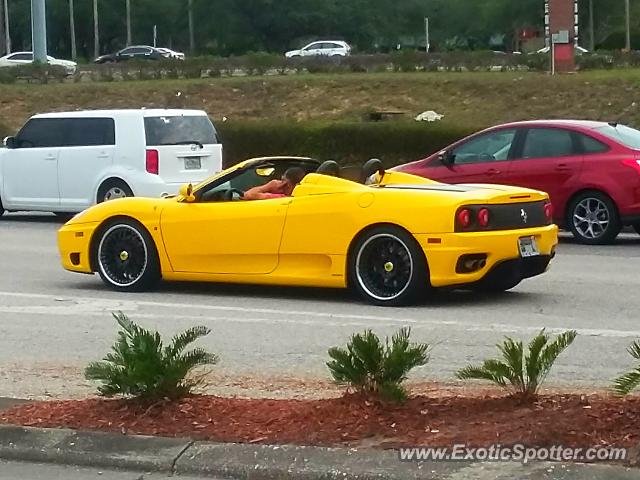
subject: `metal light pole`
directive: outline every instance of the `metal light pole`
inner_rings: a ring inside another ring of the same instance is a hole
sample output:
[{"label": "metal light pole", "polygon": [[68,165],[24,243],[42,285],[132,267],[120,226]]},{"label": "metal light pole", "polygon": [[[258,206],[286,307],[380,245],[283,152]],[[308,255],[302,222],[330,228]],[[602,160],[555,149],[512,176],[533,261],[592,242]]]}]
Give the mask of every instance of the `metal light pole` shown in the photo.
[{"label": "metal light pole", "polygon": [[76,60],[77,56],[76,39],[75,30],[74,7],[74,0],[69,0],[69,10],[70,24],[71,46],[71,56],[72,60]]},{"label": "metal light pole", "polygon": [[46,17],[45,0],[31,0],[32,32],[33,59],[34,63],[47,63],[47,45],[46,22]]},{"label": "metal light pole", "polygon": [[426,53],[429,53],[430,47],[430,41],[429,22],[429,18],[425,16],[425,38],[426,42],[425,47]]},{"label": "metal light pole", "polygon": [[5,40],[6,52],[8,55],[12,51],[10,34],[9,25],[9,19],[8,0],[4,0],[4,12],[5,16],[4,20],[5,24]]},{"label": "metal light pole", "polygon": [[126,0],[126,21],[127,35],[126,46],[130,46],[132,42],[131,16],[131,5],[130,0]]},{"label": "metal light pole", "polygon": [[100,52],[99,37],[99,28],[98,11],[98,7],[97,0],[93,0],[93,5],[94,27],[94,57],[98,57]]},{"label": "metal light pole", "polygon": [[625,0],[626,18],[626,50],[629,51],[631,50],[631,44],[630,23],[630,0]]},{"label": "metal light pole", "polygon": [[593,52],[595,49],[595,32],[594,13],[593,0],[589,0],[589,28],[590,36],[589,34],[590,42],[590,46],[589,50]]},{"label": "metal light pole", "polygon": [[188,16],[189,32],[189,36],[190,52],[193,53],[195,49],[194,27],[193,8],[193,0],[188,0]]}]

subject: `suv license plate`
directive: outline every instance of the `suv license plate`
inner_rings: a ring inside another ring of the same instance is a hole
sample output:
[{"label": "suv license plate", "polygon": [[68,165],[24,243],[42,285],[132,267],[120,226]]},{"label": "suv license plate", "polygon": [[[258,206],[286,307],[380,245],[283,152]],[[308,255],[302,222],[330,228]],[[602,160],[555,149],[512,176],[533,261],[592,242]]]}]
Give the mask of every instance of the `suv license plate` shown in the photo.
[{"label": "suv license plate", "polygon": [[541,254],[537,246],[535,237],[523,237],[519,239],[519,247],[520,253],[523,258],[538,256]]},{"label": "suv license plate", "polygon": [[185,157],[184,162],[185,160],[185,169],[188,170],[197,170],[201,169],[201,158],[199,157]]}]

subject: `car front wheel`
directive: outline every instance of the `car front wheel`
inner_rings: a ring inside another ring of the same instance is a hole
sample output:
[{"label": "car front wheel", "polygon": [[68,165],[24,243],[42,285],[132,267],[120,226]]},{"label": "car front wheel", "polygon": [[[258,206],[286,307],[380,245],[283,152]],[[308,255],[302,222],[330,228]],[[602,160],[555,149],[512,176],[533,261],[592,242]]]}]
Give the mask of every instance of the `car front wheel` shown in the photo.
[{"label": "car front wheel", "polygon": [[147,289],[155,285],[160,280],[160,269],[157,251],[153,240],[144,227],[133,221],[124,219],[111,222],[102,229],[97,239],[94,256],[96,267],[103,282],[108,286],[119,291],[139,291]]},{"label": "car front wheel", "polygon": [[616,207],[612,200],[606,195],[600,192],[594,191],[589,191],[578,195],[571,203],[568,210],[568,214],[567,223],[571,231],[578,242],[591,245],[600,245],[612,243],[618,235],[621,229],[621,224]]},{"label": "car front wheel", "polygon": [[420,294],[426,292],[429,286],[429,279],[427,263],[422,249],[411,235],[399,228],[389,226],[375,228],[359,238],[355,244],[349,259],[350,285],[365,299],[371,303],[382,306],[394,306],[407,304],[416,300]]}]

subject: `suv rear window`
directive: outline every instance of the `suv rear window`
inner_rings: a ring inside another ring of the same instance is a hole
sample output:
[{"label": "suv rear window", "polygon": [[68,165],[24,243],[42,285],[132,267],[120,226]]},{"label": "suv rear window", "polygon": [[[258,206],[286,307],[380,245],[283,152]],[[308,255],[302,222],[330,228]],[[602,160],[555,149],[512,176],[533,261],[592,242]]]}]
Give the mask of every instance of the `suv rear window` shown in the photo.
[{"label": "suv rear window", "polygon": [[640,131],[623,125],[618,125],[615,127],[608,125],[595,130],[600,133],[630,148],[635,149],[640,149]]},{"label": "suv rear window", "polygon": [[145,117],[144,121],[146,141],[147,146],[156,146],[186,144],[192,143],[211,144],[218,144],[217,134],[213,125],[207,116],[167,116],[165,117]]}]

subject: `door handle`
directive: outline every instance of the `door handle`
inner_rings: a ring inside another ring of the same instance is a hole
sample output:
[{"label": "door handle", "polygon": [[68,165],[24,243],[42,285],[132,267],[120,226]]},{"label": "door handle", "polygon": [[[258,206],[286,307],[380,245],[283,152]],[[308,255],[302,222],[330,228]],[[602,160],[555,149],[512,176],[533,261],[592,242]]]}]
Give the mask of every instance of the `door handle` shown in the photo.
[{"label": "door handle", "polygon": [[102,153],[98,155],[98,158],[104,159],[108,159],[110,157],[109,154],[103,153]]},{"label": "door handle", "polygon": [[556,171],[569,171],[571,170],[567,164],[557,164],[555,168]]},{"label": "door handle", "polygon": [[489,175],[497,175],[501,174],[501,171],[497,169],[493,168],[489,168],[485,173]]},{"label": "door handle", "polygon": [[46,157],[45,155],[45,160],[51,161],[55,161],[57,158],[56,156],[52,155],[47,155]]}]

